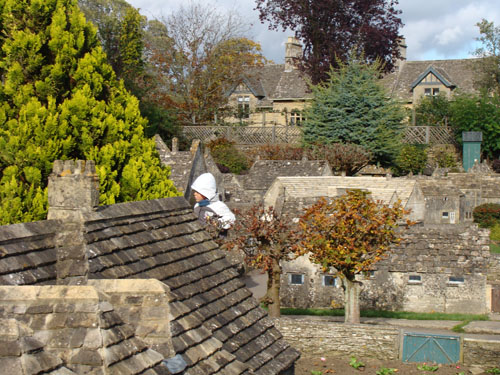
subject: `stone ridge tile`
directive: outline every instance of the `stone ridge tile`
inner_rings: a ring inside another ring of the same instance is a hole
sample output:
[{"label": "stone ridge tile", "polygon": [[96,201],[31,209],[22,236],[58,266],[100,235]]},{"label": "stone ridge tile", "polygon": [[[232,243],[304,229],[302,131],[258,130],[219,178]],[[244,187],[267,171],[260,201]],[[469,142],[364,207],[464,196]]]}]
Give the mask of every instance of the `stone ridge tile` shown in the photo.
[{"label": "stone ridge tile", "polygon": [[288,369],[294,362],[300,358],[300,354],[295,348],[289,347],[283,351],[276,356],[275,356],[273,361],[268,361],[265,365],[258,369],[254,369],[254,373],[258,375],[269,374],[278,374]]}]

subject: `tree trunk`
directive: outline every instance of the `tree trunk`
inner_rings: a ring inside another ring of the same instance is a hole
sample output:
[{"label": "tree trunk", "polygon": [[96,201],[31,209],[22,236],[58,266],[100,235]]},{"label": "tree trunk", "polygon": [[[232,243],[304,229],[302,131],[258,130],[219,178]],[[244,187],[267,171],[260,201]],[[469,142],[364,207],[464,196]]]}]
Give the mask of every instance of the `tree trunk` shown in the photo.
[{"label": "tree trunk", "polygon": [[272,270],[268,271],[267,295],[268,303],[268,312],[270,317],[280,317],[280,296],[279,298],[280,290],[280,284],[281,270],[279,266],[274,265]]},{"label": "tree trunk", "polygon": [[360,324],[360,319],[359,296],[361,288],[361,282],[355,280],[350,280],[345,276],[342,281],[343,281],[345,297],[345,323],[352,324]]}]

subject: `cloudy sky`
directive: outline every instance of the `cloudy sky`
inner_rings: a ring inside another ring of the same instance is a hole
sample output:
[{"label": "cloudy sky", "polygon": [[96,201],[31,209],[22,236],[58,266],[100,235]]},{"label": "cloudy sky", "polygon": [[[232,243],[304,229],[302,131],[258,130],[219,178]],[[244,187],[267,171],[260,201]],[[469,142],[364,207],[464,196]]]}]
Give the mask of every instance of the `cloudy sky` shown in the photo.
[{"label": "cloudy sky", "polygon": [[[403,12],[401,16],[404,26],[401,32],[406,39],[407,45],[407,59],[413,60],[468,58],[476,47],[475,39],[479,34],[475,24],[484,18],[500,26],[500,0],[399,0],[398,8]],[[258,12],[253,10],[255,4],[255,0],[204,0],[202,4],[211,3],[223,12],[231,10],[237,12],[248,22],[252,25],[249,36],[262,45],[263,53],[266,57],[278,63],[282,63],[286,37],[292,33],[269,31],[266,25],[261,24],[258,18]],[[187,4],[190,0],[126,0],[133,6],[140,9],[142,14],[150,18],[166,16],[177,9],[182,4]]]}]

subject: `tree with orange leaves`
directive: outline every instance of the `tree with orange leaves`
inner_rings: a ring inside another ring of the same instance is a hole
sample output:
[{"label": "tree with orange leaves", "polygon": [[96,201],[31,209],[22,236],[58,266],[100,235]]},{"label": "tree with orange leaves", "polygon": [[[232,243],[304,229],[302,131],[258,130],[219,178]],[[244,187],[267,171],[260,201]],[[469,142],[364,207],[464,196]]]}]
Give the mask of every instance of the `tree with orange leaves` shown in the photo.
[{"label": "tree with orange leaves", "polygon": [[157,37],[146,43],[151,71],[161,85],[158,90],[168,106],[173,106],[180,120],[186,123],[198,123],[214,120],[214,114],[227,103],[227,91],[239,82],[248,68],[265,62],[259,44],[245,37],[246,24],[236,12],[220,13],[211,6],[194,2],[175,12],[150,24],[150,28],[158,37],[158,32],[165,35],[161,38]]},{"label": "tree with orange leaves", "polygon": [[230,250],[234,249],[243,251],[245,258],[245,263],[266,272],[268,276],[267,291],[266,296],[261,299],[268,307],[270,317],[280,317],[280,279],[282,271],[281,261],[290,260],[293,255],[294,233],[296,233],[296,226],[287,216],[279,215],[272,207],[266,208],[262,205],[255,205],[242,212],[235,211],[237,219],[229,237],[224,242],[223,246]]},{"label": "tree with orange leaves", "polygon": [[[297,255],[309,254],[312,262],[321,265],[325,273],[334,268],[341,279],[345,297],[345,323],[359,323],[360,316],[359,297],[361,283],[355,279],[356,274],[370,270],[372,265],[381,260],[390,250],[391,245],[398,244],[401,240],[400,233],[397,229],[399,221],[407,214],[399,201],[390,206],[374,201],[367,192],[359,190],[348,190],[346,194],[330,201],[323,198],[306,210],[299,221],[301,239],[297,251]],[[407,225],[413,224],[407,220]]]}]

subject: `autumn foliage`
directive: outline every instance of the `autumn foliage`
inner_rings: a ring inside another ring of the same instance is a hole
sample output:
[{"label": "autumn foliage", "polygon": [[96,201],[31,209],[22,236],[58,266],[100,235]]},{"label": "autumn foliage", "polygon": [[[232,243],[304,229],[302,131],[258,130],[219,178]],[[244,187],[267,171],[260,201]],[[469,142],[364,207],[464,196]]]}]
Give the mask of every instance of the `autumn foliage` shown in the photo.
[{"label": "autumn foliage", "polygon": [[224,246],[230,250],[238,249],[244,253],[246,263],[252,267],[260,269],[268,274],[267,296],[262,301],[268,305],[270,316],[280,316],[280,302],[279,298],[280,280],[282,270],[280,262],[289,260],[293,253],[292,247],[294,243],[295,224],[286,216],[279,215],[273,207],[266,208],[262,205],[255,205],[250,208],[241,212],[236,211],[237,220],[234,227],[230,231],[232,232]]},{"label": "autumn foliage", "polygon": [[367,271],[389,251],[391,245],[398,244],[401,240],[400,234],[397,230],[398,222],[407,213],[399,201],[389,206],[373,200],[368,193],[360,190],[348,190],[347,194],[330,201],[322,198],[308,209],[300,219],[299,223],[301,239],[297,255],[309,254],[311,262],[321,265],[325,273],[335,267],[344,284],[346,301],[346,322],[359,322],[359,284],[355,279],[355,275],[363,271]]}]

